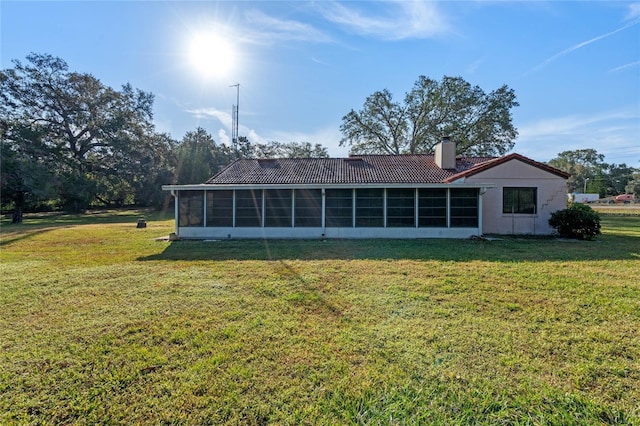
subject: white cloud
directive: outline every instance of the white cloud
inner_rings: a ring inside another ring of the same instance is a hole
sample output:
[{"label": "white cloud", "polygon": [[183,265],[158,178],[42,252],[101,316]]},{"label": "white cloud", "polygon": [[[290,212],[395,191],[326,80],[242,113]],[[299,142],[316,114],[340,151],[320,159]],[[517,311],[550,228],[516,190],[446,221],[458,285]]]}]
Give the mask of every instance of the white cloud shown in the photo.
[{"label": "white cloud", "polygon": [[241,35],[245,41],[255,44],[264,45],[270,45],[277,42],[286,41],[298,41],[320,43],[329,43],[333,41],[330,36],[308,24],[293,20],[280,19],[268,15],[256,9],[252,9],[245,13],[245,18],[252,29],[248,32]]},{"label": "white cloud", "polygon": [[219,129],[218,132],[219,143],[226,145],[230,145],[231,143],[231,139],[230,137],[227,133],[225,129]]},{"label": "white cloud", "polygon": [[640,142],[638,138],[640,131],[640,112],[636,106],[631,108],[588,115],[569,115],[564,117],[543,119],[518,127],[519,135],[516,145],[516,150],[539,161],[547,161],[556,157],[561,151],[592,148],[605,155],[607,163],[625,163],[636,166],[640,157]]},{"label": "white cloud", "polygon": [[628,68],[636,67],[640,66],[640,61],[636,61],[628,64],[623,65],[612,69],[608,71],[611,72],[616,72],[624,70]]},{"label": "white cloud", "polygon": [[470,74],[474,74],[485,60],[484,56],[483,58],[478,59],[475,61],[469,64],[466,69],[466,72]]},{"label": "white cloud", "polygon": [[412,1],[395,1],[375,4],[388,6],[385,14],[376,16],[368,13],[363,10],[356,9],[357,1],[346,6],[337,2],[322,2],[318,4],[320,11],[327,20],[340,25],[358,34],[382,38],[388,40],[398,40],[416,38],[430,38],[450,32],[450,27],[436,2]]},{"label": "white cloud", "polygon": [[628,6],[628,10],[627,14],[625,18],[627,20],[633,20],[640,17],[640,3],[633,3]]},{"label": "white cloud", "polygon": [[198,108],[194,109],[186,110],[186,112],[190,114],[199,119],[215,119],[219,121],[225,128],[231,128],[232,120],[231,113],[227,112],[213,108]]},{"label": "white cloud", "polygon": [[626,29],[639,23],[639,19],[635,19],[623,26],[617,29],[574,45],[548,58],[528,71],[527,74],[538,71],[546,66],[550,63],[575,51],[591,44],[595,42],[611,36]]},{"label": "white cloud", "polygon": [[599,123],[623,120],[628,120],[640,118],[637,110],[628,109],[624,110],[614,111],[591,115],[573,115],[557,118],[543,119],[531,124],[520,127],[518,131],[521,139],[528,139],[542,137],[551,137],[559,135],[574,134],[578,132],[586,130],[592,125]]}]

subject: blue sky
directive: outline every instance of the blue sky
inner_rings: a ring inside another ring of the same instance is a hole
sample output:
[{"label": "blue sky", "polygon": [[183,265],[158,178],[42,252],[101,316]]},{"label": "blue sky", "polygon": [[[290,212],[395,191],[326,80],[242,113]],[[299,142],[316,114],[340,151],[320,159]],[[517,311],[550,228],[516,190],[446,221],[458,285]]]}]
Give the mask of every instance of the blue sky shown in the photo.
[{"label": "blue sky", "polygon": [[[3,0],[0,4],[1,24],[1,68],[12,67],[11,59],[23,60],[29,52],[48,53],[66,60],[72,71],[91,73],[106,84],[118,88],[125,83],[155,94],[154,119],[158,130],[170,133],[176,140],[201,125],[220,143],[228,143],[231,135],[231,112],[238,92],[229,85],[240,83],[240,134],[256,142],[309,142],[325,144],[332,156],[348,156],[348,147],[339,147],[341,118],[352,109],[360,109],[367,95],[386,88],[400,101],[421,74],[439,80],[444,76],[459,76],[488,92],[505,84],[515,90],[520,106],[512,111],[519,134],[514,151],[544,162],[563,151],[594,147],[610,163],[640,167],[640,3],[619,1],[516,1],[384,2],[348,1],[189,2],[111,1],[44,2]],[[205,53],[194,53],[193,42],[206,33]],[[202,66],[217,72],[203,73]]]}]

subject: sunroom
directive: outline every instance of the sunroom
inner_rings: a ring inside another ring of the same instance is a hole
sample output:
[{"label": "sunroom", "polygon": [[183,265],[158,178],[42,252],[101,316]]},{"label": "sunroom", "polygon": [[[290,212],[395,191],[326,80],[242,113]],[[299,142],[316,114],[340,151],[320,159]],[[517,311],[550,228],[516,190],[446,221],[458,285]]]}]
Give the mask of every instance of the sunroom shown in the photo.
[{"label": "sunroom", "polygon": [[482,184],[399,184],[267,185],[204,185],[172,185],[164,188],[171,191],[176,200],[176,234],[181,238],[206,239],[246,238],[464,238],[482,234],[482,193],[492,185]]}]

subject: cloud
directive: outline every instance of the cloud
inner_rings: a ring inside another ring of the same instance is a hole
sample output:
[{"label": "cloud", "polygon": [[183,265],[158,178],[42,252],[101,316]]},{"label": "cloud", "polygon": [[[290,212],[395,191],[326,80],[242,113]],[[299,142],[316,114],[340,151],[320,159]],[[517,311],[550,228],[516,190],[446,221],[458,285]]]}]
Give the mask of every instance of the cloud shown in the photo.
[{"label": "cloud", "polygon": [[224,129],[219,129],[218,134],[219,142],[222,144],[227,145],[231,145],[231,138]]},{"label": "cloud", "polygon": [[627,20],[634,20],[640,17],[640,3],[633,3],[628,6],[628,12],[625,18]]},{"label": "cloud", "polygon": [[550,63],[579,49],[580,49],[593,43],[613,35],[637,24],[640,22],[638,19],[635,19],[623,26],[615,30],[601,35],[577,44],[570,47],[548,58],[544,61],[532,68],[527,74],[538,71],[546,66]]},{"label": "cloud", "polygon": [[252,29],[247,33],[241,35],[245,41],[253,44],[264,45],[271,45],[277,42],[288,41],[295,41],[319,43],[329,43],[334,42],[330,36],[310,25],[299,21],[282,19],[276,18],[256,9],[250,9],[245,14],[245,19]]},{"label": "cloud", "polygon": [[469,64],[466,69],[466,72],[470,74],[474,74],[485,60],[484,56],[483,58],[478,59],[475,61]]},{"label": "cloud", "polygon": [[638,111],[631,108],[630,109],[613,111],[590,115],[571,115],[559,118],[543,119],[531,124],[520,127],[518,131],[521,139],[529,139],[538,137],[555,136],[565,134],[572,134],[580,130],[585,131],[588,126],[599,123],[623,120],[628,120],[640,118]]},{"label": "cloud", "polygon": [[214,108],[198,108],[196,109],[189,109],[185,111],[190,114],[199,119],[215,119],[219,121],[223,126],[230,129],[232,122],[232,118],[230,113]]},{"label": "cloud", "polygon": [[[369,10],[365,11],[356,8],[357,3],[350,3],[348,7],[337,2],[322,2],[318,4],[321,14],[328,20],[360,35],[376,37],[387,40],[420,39],[433,37],[448,33],[450,29],[449,24],[435,2],[411,1],[394,1],[375,4],[387,6],[385,12],[380,15],[373,15]],[[371,5],[367,3],[367,10]]]},{"label": "cloud", "polygon": [[572,115],[556,118],[546,118],[518,127],[519,134],[517,145],[518,151],[533,158],[546,161],[556,157],[561,151],[592,148],[607,157],[607,161],[620,163],[624,162],[634,163],[633,158],[640,156],[640,146],[637,140],[637,136],[640,131],[640,112],[636,106],[623,109],[603,112],[595,114]]},{"label": "cloud", "polygon": [[621,71],[625,69],[635,67],[640,66],[640,61],[636,61],[628,64],[623,65],[609,70],[609,72],[616,72]]}]

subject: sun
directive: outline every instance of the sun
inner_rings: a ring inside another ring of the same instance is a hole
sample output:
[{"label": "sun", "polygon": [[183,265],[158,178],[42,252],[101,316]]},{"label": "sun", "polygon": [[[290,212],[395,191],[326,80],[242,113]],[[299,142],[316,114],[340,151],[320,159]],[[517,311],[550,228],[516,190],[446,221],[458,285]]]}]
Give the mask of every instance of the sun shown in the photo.
[{"label": "sun", "polygon": [[207,78],[216,78],[229,77],[235,67],[236,57],[234,46],[226,39],[213,32],[202,32],[194,34],[189,42],[188,51],[188,56],[191,67],[200,75]]}]

